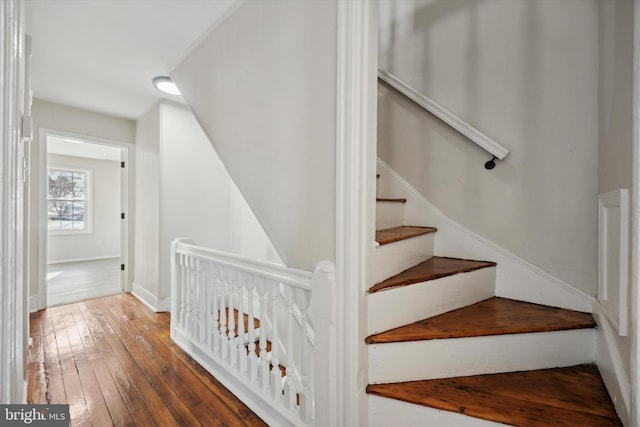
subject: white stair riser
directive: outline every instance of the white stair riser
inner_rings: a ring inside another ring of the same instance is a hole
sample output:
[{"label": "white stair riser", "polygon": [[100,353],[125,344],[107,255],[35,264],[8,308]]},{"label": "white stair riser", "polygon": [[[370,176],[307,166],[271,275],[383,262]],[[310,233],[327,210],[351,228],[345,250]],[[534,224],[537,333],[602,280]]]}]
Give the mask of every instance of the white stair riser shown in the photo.
[{"label": "white stair riser", "polygon": [[442,378],[562,367],[595,362],[595,329],[582,329],[579,330],[517,334],[453,339],[446,339],[369,345],[369,383],[381,383]]},{"label": "white stair riser", "polygon": [[489,298],[494,295],[496,267],[489,267],[469,272],[456,274],[438,279],[376,292],[368,296],[368,335],[391,329],[461,308]]},{"label": "white stair riser", "polygon": [[373,276],[372,283],[376,284],[430,258],[434,255],[434,233],[428,233],[415,237],[399,241],[384,245],[377,246],[374,253]]},{"label": "white stair riser", "polygon": [[410,426],[449,427],[491,427],[506,426],[505,424],[479,419],[448,411],[444,411],[429,407],[409,403],[397,400],[373,395],[368,395],[368,427]]},{"label": "white stair riser", "polygon": [[376,230],[381,230],[398,227],[403,225],[404,209],[404,203],[381,201],[376,201]]}]

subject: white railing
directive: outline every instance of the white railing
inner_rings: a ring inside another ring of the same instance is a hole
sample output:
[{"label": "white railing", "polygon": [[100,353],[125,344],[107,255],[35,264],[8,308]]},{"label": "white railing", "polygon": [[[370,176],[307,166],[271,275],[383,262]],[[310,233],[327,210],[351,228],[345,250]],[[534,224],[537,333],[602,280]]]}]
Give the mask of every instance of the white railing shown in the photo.
[{"label": "white railing", "polygon": [[509,154],[509,150],[474,127],[409,85],[405,83],[396,76],[389,72],[379,69],[378,74],[379,79],[383,81],[440,119],[485,150],[497,159],[503,160]]},{"label": "white railing", "polygon": [[270,425],[313,425],[314,413],[314,340],[311,306],[313,273],[196,246],[187,239],[177,239],[172,244],[172,286],[171,337],[178,344]]}]

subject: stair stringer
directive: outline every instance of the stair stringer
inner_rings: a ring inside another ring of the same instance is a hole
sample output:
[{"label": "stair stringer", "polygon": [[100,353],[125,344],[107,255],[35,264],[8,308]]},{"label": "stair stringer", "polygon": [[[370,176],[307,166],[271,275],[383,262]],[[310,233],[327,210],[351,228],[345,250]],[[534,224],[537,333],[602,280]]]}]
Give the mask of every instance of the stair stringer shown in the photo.
[{"label": "stair stringer", "polygon": [[416,226],[429,226],[438,228],[435,240],[435,252],[440,256],[448,256],[460,258],[479,259],[496,262],[498,266],[496,274],[495,294],[496,296],[584,312],[592,312],[595,299],[591,296],[543,270],[495,243],[488,240],[448,217],[436,207],[382,160],[378,158],[378,166],[380,193],[393,197],[406,198],[404,217],[404,223]]},{"label": "stair stringer", "polygon": [[596,362],[602,378],[609,393],[618,415],[625,426],[630,425],[631,413],[631,386],[630,381],[625,372],[624,366],[618,345],[615,342],[617,333],[604,314],[599,311],[597,302],[594,307],[594,318],[598,326],[597,333]]}]

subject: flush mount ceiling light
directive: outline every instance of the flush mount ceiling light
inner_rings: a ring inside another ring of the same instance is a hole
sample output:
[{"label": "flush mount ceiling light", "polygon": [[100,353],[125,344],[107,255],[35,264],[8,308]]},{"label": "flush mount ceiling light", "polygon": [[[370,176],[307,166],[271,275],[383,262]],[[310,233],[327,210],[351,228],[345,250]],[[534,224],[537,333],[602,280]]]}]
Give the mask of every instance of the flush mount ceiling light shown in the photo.
[{"label": "flush mount ceiling light", "polygon": [[159,90],[167,94],[174,95],[181,95],[180,91],[170,77],[166,76],[159,76],[154,78],[153,78],[152,82],[155,87]]}]

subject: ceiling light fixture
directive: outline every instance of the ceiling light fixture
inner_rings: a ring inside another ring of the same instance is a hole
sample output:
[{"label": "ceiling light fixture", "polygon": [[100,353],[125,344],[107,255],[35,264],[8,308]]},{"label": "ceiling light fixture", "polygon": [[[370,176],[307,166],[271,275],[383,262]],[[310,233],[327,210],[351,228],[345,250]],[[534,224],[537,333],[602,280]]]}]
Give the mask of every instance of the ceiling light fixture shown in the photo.
[{"label": "ceiling light fixture", "polygon": [[162,92],[172,95],[181,95],[180,91],[170,77],[166,76],[160,76],[153,78],[152,82],[155,87]]}]

